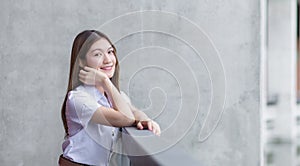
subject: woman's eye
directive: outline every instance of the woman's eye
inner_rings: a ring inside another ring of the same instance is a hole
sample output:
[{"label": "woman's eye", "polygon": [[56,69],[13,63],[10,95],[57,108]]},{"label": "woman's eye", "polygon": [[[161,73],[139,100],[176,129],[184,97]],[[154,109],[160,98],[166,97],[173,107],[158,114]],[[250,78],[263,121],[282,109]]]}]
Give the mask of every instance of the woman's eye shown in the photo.
[{"label": "woman's eye", "polygon": [[102,54],[101,53],[97,53],[97,54],[94,55],[96,56],[101,56]]},{"label": "woman's eye", "polygon": [[115,51],[112,50],[108,51],[108,54],[113,54],[114,52]]}]

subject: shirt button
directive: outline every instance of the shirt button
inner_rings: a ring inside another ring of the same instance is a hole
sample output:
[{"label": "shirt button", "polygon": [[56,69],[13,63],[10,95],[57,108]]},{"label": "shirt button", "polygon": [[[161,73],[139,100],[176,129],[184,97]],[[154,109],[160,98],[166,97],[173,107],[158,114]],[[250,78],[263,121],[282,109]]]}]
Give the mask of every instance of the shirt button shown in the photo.
[{"label": "shirt button", "polygon": [[114,136],[114,132],[112,130],[112,136]]}]

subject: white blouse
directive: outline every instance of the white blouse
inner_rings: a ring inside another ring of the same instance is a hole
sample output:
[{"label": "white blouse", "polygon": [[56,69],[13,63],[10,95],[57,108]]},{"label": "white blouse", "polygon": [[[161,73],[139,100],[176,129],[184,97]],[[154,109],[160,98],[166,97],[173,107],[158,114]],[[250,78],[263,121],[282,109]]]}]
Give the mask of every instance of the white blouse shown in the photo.
[{"label": "white blouse", "polygon": [[111,104],[104,95],[99,92],[94,86],[81,85],[76,88],[68,93],[68,96],[66,104],[66,117],[68,128],[69,135],[64,141],[62,146],[63,150],[63,156],[73,161],[80,163],[91,165],[104,166],[109,165],[110,159],[111,158],[113,145],[115,144],[119,134],[118,128],[99,124],[95,124],[90,121],[94,112],[101,106],[111,107]]}]

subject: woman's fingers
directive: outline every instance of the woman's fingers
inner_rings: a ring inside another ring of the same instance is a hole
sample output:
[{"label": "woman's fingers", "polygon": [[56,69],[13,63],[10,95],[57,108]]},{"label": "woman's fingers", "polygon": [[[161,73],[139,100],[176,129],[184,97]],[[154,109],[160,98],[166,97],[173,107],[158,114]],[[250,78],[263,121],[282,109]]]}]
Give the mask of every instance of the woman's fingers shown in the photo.
[{"label": "woman's fingers", "polygon": [[80,73],[79,74],[79,80],[83,83],[87,84],[88,82],[88,76],[86,74]]},{"label": "woman's fingers", "polygon": [[79,80],[83,83],[89,85],[95,85],[95,72],[91,69],[94,69],[86,66],[85,66],[83,70],[82,68],[79,72]]},{"label": "woman's fingers", "polygon": [[153,120],[149,120],[147,123],[148,128],[151,132],[153,130],[152,121]]},{"label": "woman's fingers", "polygon": [[94,71],[96,69],[86,66],[83,68],[85,71]]},{"label": "woman's fingers", "polygon": [[137,128],[141,130],[143,129],[143,126],[141,122],[138,122],[137,124]]},{"label": "woman's fingers", "polygon": [[152,122],[153,126],[153,131],[156,135],[160,136],[161,131],[159,125],[155,122],[154,121]]},{"label": "woman's fingers", "polygon": [[79,74],[86,75],[88,72],[82,69],[81,69],[79,73]]},{"label": "woman's fingers", "polygon": [[79,75],[79,80],[84,83],[88,83],[86,82],[87,78],[87,72],[83,70],[81,70],[80,69],[79,73],[78,77]]},{"label": "woman's fingers", "polygon": [[90,85],[99,85],[97,84],[101,85],[103,82],[103,80],[107,79],[107,75],[103,72],[101,71],[90,67],[84,66],[79,72],[79,78],[84,80],[83,84],[84,83]]},{"label": "woman's fingers", "polygon": [[156,125],[158,129],[157,135],[160,136],[161,132],[160,126],[156,123]]},{"label": "woman's fingers", "polygon": [[142,129],[146,128],[151,131],[156,135],[160,136],[161,131],[159,125],[155,122],[151,120],[148,120],[144,121],[140,121],[137,123],[137,127],[138,129]]},{"label": "woman's fingers", "polygon": [[97,69],[85,66],[83,69],[84,69],[84,73],[85,71],[88,75],[88,73],[96,74],[97,71],[100,71],[98,70]]},{"label": "woman's fingers", "polygon": [[86,76],[82,74],[79,74],[79,78],[82,79],[84,79]]}]

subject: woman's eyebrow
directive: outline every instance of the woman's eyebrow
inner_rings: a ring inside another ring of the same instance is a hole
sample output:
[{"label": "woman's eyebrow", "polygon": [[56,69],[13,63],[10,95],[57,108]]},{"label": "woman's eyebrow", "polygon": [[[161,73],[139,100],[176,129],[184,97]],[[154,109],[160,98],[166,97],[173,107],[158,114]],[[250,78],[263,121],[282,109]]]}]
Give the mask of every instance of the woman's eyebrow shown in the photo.
[{"label": "woman's eyebrow", "polygon": [[[92,52],[99,50],[103,52],[103,49],[99,48],[97,48],[91,51]],[[108,49],[107,47],[107,50],[111,49],[112,47],[111,45]]]},{"label": "woman's eyebrow", "polygon": [[103,50],[99,48],[97,48],[91,51],[92,52],[97,51],[98,50],[103,52]]}]

